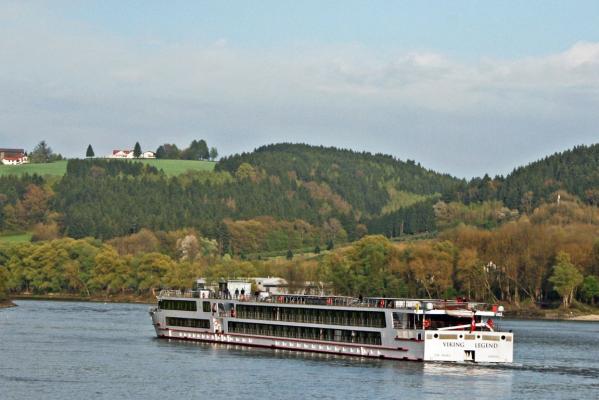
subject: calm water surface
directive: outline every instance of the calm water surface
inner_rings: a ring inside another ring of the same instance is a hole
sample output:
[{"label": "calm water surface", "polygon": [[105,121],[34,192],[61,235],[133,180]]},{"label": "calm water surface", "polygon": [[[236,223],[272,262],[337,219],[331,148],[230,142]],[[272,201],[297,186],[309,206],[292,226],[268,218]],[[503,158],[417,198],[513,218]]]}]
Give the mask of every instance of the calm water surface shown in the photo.
[{"label": "calm water surface", "polygon": [[515,363],[507,366],[423,363],[374,360],[200,344],[155,339],[146,305],[61,302],[18,301],[18,307],[0,310],[0,399],[194,399],[446,399],[464,398],[471,399],[599,399],[599,323],[536,321],[503,321],[502,326],[515,332]]}]

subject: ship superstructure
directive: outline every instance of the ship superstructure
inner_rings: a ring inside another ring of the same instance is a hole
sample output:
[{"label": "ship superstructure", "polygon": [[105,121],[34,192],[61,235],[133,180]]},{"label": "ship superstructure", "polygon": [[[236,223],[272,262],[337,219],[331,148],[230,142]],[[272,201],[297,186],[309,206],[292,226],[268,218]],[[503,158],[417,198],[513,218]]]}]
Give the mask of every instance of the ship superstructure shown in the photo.
[{"label": "ship superstructure", "polygon": [[[267,293],[250,293],[250,283],[239,280],[221,282],[218,291],[205,288],[202,284],[190,291],[162,290],[158,297],[158,303],[150,312],[157,336],[161,338],[180,339],[333,354],[418,361],[489,362],[513,362],[513,333],[501,331],[494,320],[502,317],[503,307],[461,300],[445,300],[384,298],[358,298],[339,296],[294,295],[290,294],[272,296]],[[233,293],[228,287],[235,287]]]}]

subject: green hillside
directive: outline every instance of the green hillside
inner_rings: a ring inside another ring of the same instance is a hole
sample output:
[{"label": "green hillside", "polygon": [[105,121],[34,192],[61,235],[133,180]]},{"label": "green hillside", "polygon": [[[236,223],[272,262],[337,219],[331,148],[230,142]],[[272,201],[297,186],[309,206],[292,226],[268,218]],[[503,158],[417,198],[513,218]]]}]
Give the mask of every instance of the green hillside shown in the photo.
[{"label": "green hillside", "polygon": [[[135,160],[155,167],[164,171],[166,175],[171,176],[179,175],[188,171],[213,171],[215,163],[208,161],[182,160],[169,160],[143,159],[141,160]],[[66,173],[67,160],[50,163],[28,164],[14,166],[0,165],[0,176],[9,175],[37,174],[43,176],[47,175],[52,176],[62,176]]]},{"label": "green hillside", "polygon": [[[435,222],[432,204],[439,196],[462,182],[452,177],[426,169],[412,161],[401,161],[385,155],[297,144],[279,144],[258,149],[253,152],[225,158],[216,164],[214,174],[193,174],[181,179],[174,176],[174,166],[187,165],[180,161],[152,161],[143,169],[139,163],[124,163],[107,160],[72,160],[63,179],[54,186],[53,210],[63,216],[61,223],[65,234],[75,237],[95,236],[105,239],[124,235],[142,228],[165,231],[193,227],[208,237],[218,239],[238,253],[253,253],[259,250],[286,250],[291,243],[298,247],[324,246],[331,240],[338,242],[355,239],[367,233],[408,234],[435,230]],[[157,168],[167,171],[166,176],[161,175]],[[204,167],[214,165],[191,162]]]}]

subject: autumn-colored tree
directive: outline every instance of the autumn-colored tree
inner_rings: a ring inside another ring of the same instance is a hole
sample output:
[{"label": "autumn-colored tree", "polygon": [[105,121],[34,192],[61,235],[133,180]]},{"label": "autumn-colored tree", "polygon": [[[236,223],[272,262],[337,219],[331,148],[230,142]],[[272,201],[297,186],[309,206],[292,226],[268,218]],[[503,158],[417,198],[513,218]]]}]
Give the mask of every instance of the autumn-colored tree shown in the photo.
[{"label": "autumn-colored tree", "polygon": [[130,275],[130,270],[127,264],[112,247],[106,246],[94,257],[94,266],[91,273],[88,285],[91,290],[103,290],[108,294],[126,290]]},{"label": "autumn-colored tree", "polygon": [[142,291],[153,289],[158,289],[163,286],[164,278],[169,271],[175,268],[175,262],[168,256],[158,253],[146,253],[139,256],[134,262],[136,269],[138,285],[138,289]]},{"label": "autumn-colored tree", "polygon": [[50,189],[45,189],[37,185],[30,184],[27,188],[22,200],[18,201],[16,205],[16,212],[18,217],[22,223],[27,226],[32,224],[39,223],[44,221],[49,211],[49,202],[52,196],[52,193]]},{"label": "autumn-colored tree", "polygon": [[36,241],[40,241],[51,240],[55,239],[59,237],[59,228],[57,223],[53,221],[46,224],[38,223],[33,227],[31,240],[35,242]]}]

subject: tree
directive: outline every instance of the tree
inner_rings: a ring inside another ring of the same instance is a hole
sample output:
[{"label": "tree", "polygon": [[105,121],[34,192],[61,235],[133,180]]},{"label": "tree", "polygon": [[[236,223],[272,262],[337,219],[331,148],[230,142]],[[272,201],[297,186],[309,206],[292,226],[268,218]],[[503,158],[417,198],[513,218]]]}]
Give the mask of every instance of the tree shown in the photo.
[{"label": "tree", "polygon": [[6,300],[7,296],[8,287],[8,273],[6,269],[3,265],[0,265],[0,302]]},{"label": "tree", "polygon": [[319,245],[317,245],[314,250],[315,255],[316,254],[320,254],[321,250]]},{"label": "tree", "polygon": [[34,149],[29,155],[29,158],[32,163],[46,163],[51,161],[53,155],[53,151],[47,144],[45,140],[42,140]]},{"label": "tree", "polygon": [[155,154],[157,159],[165,159],[167,155],[166,152],[166,151],[163,145],[162,145],[158,147]]},{"label": "tree", "polygon": [[200,159],[205,160],[209,159],[210,155],[210,153],[207,144],[205,140],[202,139],[197,142],[198,143],[198,147]]},{"label": "tree", "polygon": [[177,144],[169,144],[167,143],[162,146],[164,148],[164,152],[165,154],[163,158],[168,159],[181,159],[181,153],[180,149],[175,145]]},{"label": "tree", "polygon": [[595,276],[590,275],[585,277],[581,288],[581,296],[583,300],[591,304],[595,305],[595,298],[599,296],[599,278]]},{"label": "tree", "polygon": [[218,152],[216,148],[217,147],[211,147],[209,152],[209,156],[212,161],[215,161],[218,156]]},{"label": "tree", "polygon": [[141,156],[142,152],[141,147],[139,143],[140,142],[136,142],[134,147],[133,154],[135,158],[139,158]]},{"label": "tree", "polygon": [[86,151],[86,156],[87,158],[91,158],[95,156],[93,149],[91,145],[92,144],[89,144]]},{"label": "tree", "polygon": [[292,260],[293,258],[293,253],[291,249],[290,248],[287,252],[286,257],[288,260]]},{"label": "tree", "polygon": [[190,145],[183,153],[183,158],[191,160],[205,160],[209,158],[210,154],[205,140],[201,139],[200,141],[193,140]]},{"label": "tree", "polygon": [[549,278],[549,282],[553,284],[554,288],[562,298],[563,307],[568,307],[572,302],[575,289],[583,282],[583,276],[574,265],[571,261],[570,255],[567,253],[562,251],[557,254],[553,275]]},{"label": "tree", "polygon": [[331,251],[334,247],[334,243],[332,239],[328,239],[330,240],[327,243],[327,250]]}]

